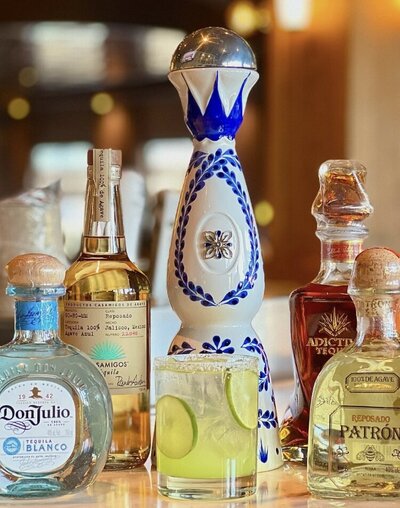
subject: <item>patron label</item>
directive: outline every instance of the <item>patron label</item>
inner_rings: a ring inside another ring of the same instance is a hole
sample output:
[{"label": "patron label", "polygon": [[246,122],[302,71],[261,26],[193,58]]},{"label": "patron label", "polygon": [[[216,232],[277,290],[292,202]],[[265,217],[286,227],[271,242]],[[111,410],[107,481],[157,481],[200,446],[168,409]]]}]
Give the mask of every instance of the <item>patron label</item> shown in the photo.
[{"label": "patron label", "polygon": [[330,306],[330,309],[326,312],[312,313],[313,302],[311,302],[306,306],[307,318],[307,325],[308,337],[306,346],[312,348],[316,354],[330,357],[349,345],[353,342],[355,335],[355,316],[347,312],[340,311],[335,307]]},{"label": "patron label", "polygon": [[73,397],[68,388],[58,383],[41,379],[30,379],[9,384],[0,394],[0,461],[2,466],[16,473],[49,473],[57,471],[68,461],[73,454],[76,442],[76,409]]},{"label": "patron label", "polygon": [[398,416],[400,407],[378,407],[374,408],[362,406],[340,406],[329,416],[329,471],[335,473],[348,470],[355,471],[354,466],[357,466],[357,475],[368,478],[379,466],[379,475],[400,474],[400,424]]},{"label": "patron label", "polygon": [[66,342],[75,346],[87,354],[102,372],[112,394],[140,393],[148,389],[147,357],[148,311],[146,301],[111,302],[98,302],[64,301],[64,338]]},{"label": "patron label", "polygon": [[352,393],[394,393],[400,388],[400,379],[397,374],[388,372],[357,372],[347,376],[345,382],[345,386],[348,391]]}]

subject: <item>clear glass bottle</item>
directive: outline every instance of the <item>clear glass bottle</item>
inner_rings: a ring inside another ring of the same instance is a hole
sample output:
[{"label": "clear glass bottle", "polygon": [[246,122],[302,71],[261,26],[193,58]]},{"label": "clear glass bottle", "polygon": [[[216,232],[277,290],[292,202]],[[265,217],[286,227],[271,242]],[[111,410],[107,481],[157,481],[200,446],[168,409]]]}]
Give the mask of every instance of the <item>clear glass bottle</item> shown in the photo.
[{"label": "clear glass bottle", "polygon": [[14,258],[7,267],[9,280],[7,293],[15,298],[15,335],[11,342],[0,348],[0,496],[21,497],[44,497],[71,493],[92,483],[104,466],[111,440],[112,422],[111,400],[103,376],[93,364],[75,348],[64,344],[58,336],[58,297],[64,294],[64,267],[58,260],[50,256],[35,254],[27,254]]},{"label": "clear glass bottle", "polygon": [[66,272],[65,282],[66,292],[63,302],[62,323],[63,339],[85,352],[98,366],[106,379],[112,398],[114,417],[113,437],[109,456],[106,469],[129,469],[144,464],[150,451],[149,384],[149,357],[150,309],[149,305],[150,289],[147,277],[129,260],[126,250],[119,191],[121,168],[121,151],[108,149],[94,149],[88,151],[88,175],[83,248],[79,257]]},{"label": "clear glass bottle", "polygon": [[386,248],[372,248],[362,252],[356,259],[349,287],[349,292],[356,306],[357,318],[357,336],[354,344],[340,352],[327,362],[316,381],[312,398],[309,435],[308,464],[308,489],[317,496],[331,498],[359,496],[365,498],[400,496],[400,345],[398,329],[400,294],[400,260],[397,254]]},{"label": "clear glass bottle", "polygon": [[317,221],[317,235],[321,242],[321,264],[319,273],[312,282],[292,292],[289,299],[291,323],[291,337],[294,363],[295,388],[280,428],[280,437],[285,460],[306,463],[307,455],[309,412],[312,392],[315,381],[323,366],[331,356],[350,344],[354,340],[356,333],[356,318],[354,305],[347,293],[347,287],[355,257],[361,251],[364,239],[368,232],[362,222],[373,210],[364,189],[366,168],[356,161],[340,160],[330,160],[322,164],[319,169],[320,188],[312,207],[312,213]]}]

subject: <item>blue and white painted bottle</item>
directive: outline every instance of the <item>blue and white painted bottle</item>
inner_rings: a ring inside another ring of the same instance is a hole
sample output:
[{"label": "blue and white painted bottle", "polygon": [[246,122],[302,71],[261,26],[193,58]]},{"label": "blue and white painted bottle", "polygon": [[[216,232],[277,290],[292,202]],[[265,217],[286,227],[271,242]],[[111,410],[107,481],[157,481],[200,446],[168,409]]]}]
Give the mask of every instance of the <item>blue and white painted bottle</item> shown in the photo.
[{"label": "blue and white painted bottle", "polygon": [[258,356],[260,367],[259,394],[259,471],[271,470],[282,465],[281,447],[279,442],[277,416],[267,357],[264,348],[251,323],[261,305],[264,293],[264,274],[258,233],[248,192],[241,165],[235,150],[235,135],[242,122],[248,94],[258,78],[254,54],[248,44],[235,33],[224,28],[210,27],[191,33],[181,42],[173,56],[169,78],[178,91],[184,111],[185,122],[193,137],[194,149],[185,178],[179,202],[168,261],[168,293],[171,304],[183,324],[170,345],[169,354],[224,353],[250,354]]}]

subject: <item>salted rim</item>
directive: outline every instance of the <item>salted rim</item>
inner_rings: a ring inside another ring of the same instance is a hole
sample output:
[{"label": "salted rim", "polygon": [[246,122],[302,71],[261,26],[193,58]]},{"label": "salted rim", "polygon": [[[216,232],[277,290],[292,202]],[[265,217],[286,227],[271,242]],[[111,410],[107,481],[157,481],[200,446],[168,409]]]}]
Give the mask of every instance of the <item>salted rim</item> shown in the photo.
[{"label": "salted rim", "polygon": [[258,374],[258,360],[255,356],[234,354],[212,354],[200,354],[172,355],[154,358],[154,369],[192,373],[205,372],[215,372],[229,370],[241,371],[246,370],[251,370]]}]

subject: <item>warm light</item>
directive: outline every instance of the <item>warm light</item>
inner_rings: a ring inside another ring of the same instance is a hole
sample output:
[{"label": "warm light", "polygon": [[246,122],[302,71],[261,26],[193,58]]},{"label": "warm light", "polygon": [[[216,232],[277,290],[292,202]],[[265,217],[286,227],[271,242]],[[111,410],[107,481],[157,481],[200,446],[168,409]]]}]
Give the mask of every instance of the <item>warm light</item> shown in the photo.
[{"label": "warm light", "polygon": [[228,27],[245,37],[251,35],[257,30],[264,31],[270,26],[270,15],[264,3],[262,3],[255,5],[252,0],[234,0],[229,6],[226,14]]},{"label": "warm light", "polygon": [[291,31],[304,30],[309,26],[311,18],[311,0],[275,0],[276,19],[281,28],[287,30]]},{"label": "warm light", "polygon": [[269,225],[272,221],[274,217],[274,210],[272,205],[268,201],[264,200],[257,203],[254,208],[254,212],[257,224],[261,226],[265,226]]},{"label": "warm light", "polygon": [[151,74],[165,76],[168,72],[171,56],[180,42],[181,42],[185,35],[185,32],[179,30],[167,28],[148,28],[144,33],[140,35],[140,41],[138,41],[138,46],[142,47],[143,55],[143,61],[147,72]]},{"label": "warm light", "polygon": [[26,99],[18,97],[11,100],[7,106],[7,110],[10,117],[16,120],[20,120],[25,118],[29,115],[30,111],[30,103]]},{"label": "warm light", "polygon": [[237,32],[244,36],[251,34],[255,30],[256,26],[256,12],[253,3],[248,0],[238,0],[232,4],[228,15],[229,17],[229,24],[232,29]]},{"label": "warm light", "polygon": [[114,100],[110,94],[103,92],[96,94],[92,96],[91,103],[91,108],[93,112],[99,115],[104,115],[108,113],[113,109],[114,105]]},{"label": "warm light", "polygon": [[18,78],[20,84],[25,87],[31,87],[35,85],[37,83],[38,79],[38,73],[36,69],[36,68],[29,66],[22,68],[19,73]]},{"label": "warm light", "polygon": [[37,23],[28,23],[22,29],[22,37],[32,51],[32,61],[40,76],[41,82],[61,86],[99,82],[105,78],[106,66],[104,54],[104,45],[109,33],[107,26],[101,23],[57,22],[44,21]]}]

